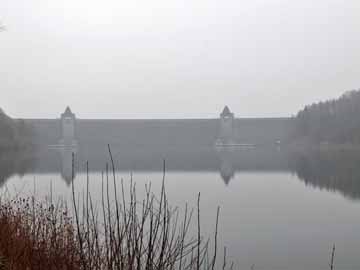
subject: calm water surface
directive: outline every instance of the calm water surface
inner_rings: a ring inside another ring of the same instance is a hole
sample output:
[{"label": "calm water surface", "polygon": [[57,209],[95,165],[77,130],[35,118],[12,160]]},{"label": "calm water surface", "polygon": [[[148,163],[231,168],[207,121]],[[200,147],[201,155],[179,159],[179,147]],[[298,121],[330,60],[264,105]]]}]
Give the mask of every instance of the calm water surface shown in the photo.
[{"label": "calm water surface", "polygon": [[[209,157],[209,168],[202,163],[188,168],[186,164],[172,158],[174,166],[166,172],[166,189],[171,205],[184,207],[186,202],[195,207],[198,193],[201,192],[201,209],[202,231],[209,235],[213,234],[217,206],[221,206],[219,242],[227,247],[229,259],[235,262],[238,269],[261,269],[277,270],[286,269],[329,269],[330,248],[336,242],[336,269],[360,269],[360,205],[358,183],[357,161],[351,152],[351,160],[355,163],[347,162],[343,166],[338,163],[339,155],[304,155],[290,159],[288,155],[280,163],[274,162],[277,154],[271,153],[273,161],[261,162],[252,167],[250,157],[255,157],[259,162],[258,154],[248,152],[239,156],[217,154],[217,169]],[[1,187],[2,192],[7,192],[11,194],[32,195],[35,191],[37,198],[48,196],[51,188],[53,197],[71,199],[71,186],[68,178],[69,172],[69,155],[62,153],[57,163],[58,171],[35,170],[39,166],[35,165],[20,177],[18,172],[11,173]],[[138,188],[138,198],[142,196],[145,184],[151,182],[155,192],[160,190],[162,178],[161,168],[155,170],[149,165],[149,170],[142,168],[133,172],[133,178]],[[101,200],[101,170],[90,171],[90,187],[94,200]],[[78,170],[74,183],[79,195],[86,189],[86,175],[83,170]],[[117,180],[123,178],[128,185],[130,179],[130,170],[123,169],[116,172]],[[339,165],[335,169],[334,162]],[[341,160],[347,160],[341,155]],[[182,167],[176,170],[175,166]],[[243,159],[242,155],[249,157]]]}]

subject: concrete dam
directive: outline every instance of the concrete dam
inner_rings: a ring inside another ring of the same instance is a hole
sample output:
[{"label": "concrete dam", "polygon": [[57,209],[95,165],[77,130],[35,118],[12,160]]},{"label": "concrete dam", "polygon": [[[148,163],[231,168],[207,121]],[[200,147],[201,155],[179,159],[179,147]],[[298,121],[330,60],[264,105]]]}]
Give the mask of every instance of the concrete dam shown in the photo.
[{"label": "concrete dam", "polygon": [[[130,148],[139,148],[153,150],[158,147],[168,149],[183,149],[205,148],[213,146],[217,140],[224,140],[225,143],[229,141],[244,144],[253,144],[257,146],[272,146],[279,142],[285,143],[292,137],[294,130],[294,121],[290,118],[238,118],[226,119],[226,114],[231,112],[226,106],[219,119],[169,119],[163,120],[159,119],[153,120],[77,119],[73,113],[73,123],[66,127],[63,118],[57,119],[33,119],[25,120],[33,127],[34,135],[34,143],[39,146],[53,145],[64,139],[65,132],[72,133],[74,138],[78,141],[80,147],[84,148],[103,147],[109,144],[115,147]],[[64,129],[70,129],[70,131],[64,131]],[[67,113],[71,113],[70,108]]]}]

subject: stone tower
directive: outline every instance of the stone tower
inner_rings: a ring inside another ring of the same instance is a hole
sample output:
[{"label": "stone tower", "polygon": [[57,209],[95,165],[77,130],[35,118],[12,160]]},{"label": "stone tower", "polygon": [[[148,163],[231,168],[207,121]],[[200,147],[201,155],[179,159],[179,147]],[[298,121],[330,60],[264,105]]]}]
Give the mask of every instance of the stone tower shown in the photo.
[{"label": "stone tower", "polygon": [[71,146],[75,144],[76,143],[75,138],[75,131],[76,119],[75,114],[72,113],[70,108],[68,107],[67,107],[64,113],[61,114],[61,123],[62,135],[61,140],[62,144],[69,146]]},{"label": "stone tower", "polygon": [[225,107],[220,115],[220,129],[218,141],[222,144],[229,144],[234,143],[234,119],[235,119],[234,115],[226,105]]}]

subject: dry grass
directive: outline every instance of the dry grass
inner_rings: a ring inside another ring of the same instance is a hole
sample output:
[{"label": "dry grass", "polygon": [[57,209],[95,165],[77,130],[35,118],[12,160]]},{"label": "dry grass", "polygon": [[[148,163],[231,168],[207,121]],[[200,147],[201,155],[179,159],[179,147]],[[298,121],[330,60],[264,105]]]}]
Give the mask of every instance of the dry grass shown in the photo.
[{"label": "dry grass", "polygon": [[0,269],[80,269],[80,261],[76,252],[77,246],[75,235],[72,223],[64,207],[60,206],[58,208],[48,204],[38,204],[30,199],[22,199],[18,198],[1,204],[0,209],[0,252],[1,256]]},{"label": "dry grass", "polygon": [[[193,213],[186,205],[181,222],[179,209],[169,207],[164,188],[159,199],[147,187],[146,196],[141,202],[136,200],[135,186],[131,184],[130,202],[109,202],[109,178],[103,182],[103,198],[100,212],[95,212],[90,193],[87,202],[82,206],[81,214],[77,213],[71,217],[64,203],[55,205],[47,201],[36,203],[33,198],[25,199],[19,198],[1,203],[0,210],[0,269],[127,269],[214,269],[216,254],[209,259],[208,246],[208,241],[196,233],[194,237],[187,237]],[[200,215],[200,210],[196,211]]]}]

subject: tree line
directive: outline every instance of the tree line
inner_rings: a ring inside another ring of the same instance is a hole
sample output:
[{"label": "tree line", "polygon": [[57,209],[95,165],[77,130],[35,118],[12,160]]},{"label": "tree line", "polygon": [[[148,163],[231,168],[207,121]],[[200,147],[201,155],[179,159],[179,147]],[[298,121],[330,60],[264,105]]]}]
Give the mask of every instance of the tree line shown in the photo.
[{"label": "tree line", "polygon": [[313,104],[305,107],[303,110],[299,111],[295,118],[296,122],[297,135],[302,137],[311,142],[324,143],[360,143],[360,89],[345,92],[344,94],[337,99],[330,100]]},{"label": "tree line", "polygon": [[28,147],[31,145],[32,137],[33,132],[31,127],[23,120],[19,119],[13,119],[8,116],[0,109],[0,151],[2,152],[7,151],[11,151],[23,149]]}]

